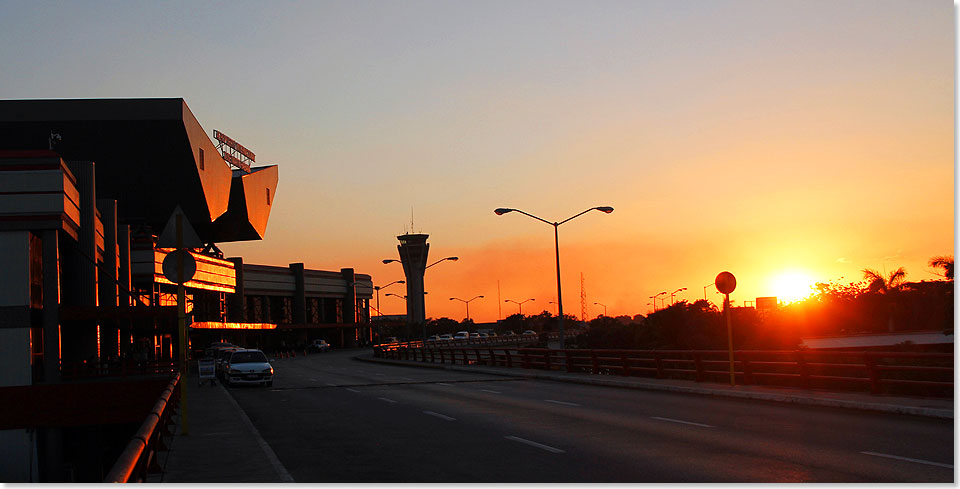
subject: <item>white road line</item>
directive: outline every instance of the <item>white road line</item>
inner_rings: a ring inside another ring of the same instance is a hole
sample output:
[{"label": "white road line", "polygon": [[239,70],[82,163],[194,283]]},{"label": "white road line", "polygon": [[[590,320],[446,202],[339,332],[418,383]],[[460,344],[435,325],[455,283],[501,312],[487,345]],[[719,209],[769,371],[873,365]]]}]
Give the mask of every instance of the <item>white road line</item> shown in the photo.
[{"label": "white road line", "polygon": [[451,386],[451,384],[439,382],[434,385],[448,386]]},{"label": "white road line", "polygon": [[501,394],[501,392],[492,390],[484,389],[480,389],[480,391],[496,394]]},{"label": "white road line", "polygon": [[346,388],[345,390],[356,393],[359,393],[360,391],[356,389],[350,388]]},{"label": "white road line", "polygon": [[715,426],[710,425],[692,422],[674,419],[669,418],[657,417],[650,417],[653,419],[670,422],[676,423],[696,426],[710,428]]},{"label": "white road line", "polygon": [[393,403],[398,403],[398,401],[387,398],[381,397],[377,398],[386,402]]},{"label": "white road line", "polygon": [[325,385],[330,386],[337,386],[337,384],[332,383],[328,383]]},{"label": "white road line", "polygon": [[892,455],[873,452],[863,451],[859,453],[873,456],[906,461],[922,464],[936,466],[951,469],[955,467],[952,465],[916,459]]},{"label": "white road line", "polygon": [[505,436],[505,438],[510,440],[519,442],[554,453],[565,453],[565,451],[557,448],[552,447],[528,440],[514,436]]},{"label": "white road line", "polygon": [[241,421],[250,429],[255,439],[282,482],[296,482],[280,461],[270,446],[262,437],[245,412],[225,387],[221,384],[220,386],[231,403],[239,413]]},{"label": "white road line", "polygon": [[577,407],[581,406],[578,404],[567,402],[554,400],[546,399],[545,402],[547,402],[564,405]]},{"label": "white road line", "polygon": [[456,421],[456,419],[451,417],[440,414],[435,412],[429,411],[423,411],[424,414],[427,414],[433,416],[449,421]]}]

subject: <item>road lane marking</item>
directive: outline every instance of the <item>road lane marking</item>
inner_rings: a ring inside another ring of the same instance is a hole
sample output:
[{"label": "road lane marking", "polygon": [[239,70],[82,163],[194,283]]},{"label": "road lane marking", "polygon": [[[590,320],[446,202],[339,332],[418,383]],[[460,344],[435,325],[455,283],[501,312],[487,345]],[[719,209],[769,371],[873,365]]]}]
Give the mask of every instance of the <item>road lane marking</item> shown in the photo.
[{"label": "road lane marking", "polygon": [[221,383],[220,387],[225,391],[228,399],[238,412],[241,420],[253,434],[254,438],[282,482],[296,482],[290,474],[279,460],[275,453],[266,441],[262,437],[246,413],[225,387]]},{"label": "road lane marking", "polygon": [[501,392],[492,390],[484,389],[480,389],[480,391],[496,394],[501,394]]},{"label": "road lane marking", "polygon": [[393,403],[398,403],[398,401],[387,398],[381,397],[377,398],[386,402]]},{"label": "road lane marking", "polygon": [[515,441],[522,443],[554,453],[565,453],[565,451],[554,447],[552,447],[528,440],[519,437],[513,436],[505,436],[505,438],[510,440]]},{"label": "road lane marking", "polygon": [[456,421],[456,419],[451,417],[440,414],[435,412],[429,411],[423,411],[423,413],[449,421]]},{"label": "road lane marking", "polygon": [[564,405],[577,407],[581,406],[578,404],[567,402],[554,400],[546,399],[545,402],[547,402]]},{"label": "road lane marking", "polygon": [[337,386],[337,384],[332,383],[328,383],[325,385],[330,386]]},{"label": "road lane marking", "polygon": [[448,386],[451,386],[451,384],[439,382],[434,385]]},{"label": "road lane marking", "polygon": [[710,428],[715,426],[710,425],[692,422],[674,419],[669,418],[657,417],[650,417],[653,419],[670,422],[676,423],[696,426]]},{"label": "road lane marking", "polygon": [[403,380],[411,381],[414,379],[407,377],[399,377]]},{"label": "road lane marking", "polygon": [[356,393],[359,393],[360,391],[356,389],[350,388],[346,388],[345,390]]},{"label": "road lane marking", "polygon": [[952,465],[916,459],[892,455],[873,452],[863,451],[859,453],[873,456],[893,459],[912,462],[922,464],[936,466],[951,469],[955,467]]},{"label": "road lane marking", "polygon": [[310,381],[316,382],[317,379],[313,378],[309,378]]}]

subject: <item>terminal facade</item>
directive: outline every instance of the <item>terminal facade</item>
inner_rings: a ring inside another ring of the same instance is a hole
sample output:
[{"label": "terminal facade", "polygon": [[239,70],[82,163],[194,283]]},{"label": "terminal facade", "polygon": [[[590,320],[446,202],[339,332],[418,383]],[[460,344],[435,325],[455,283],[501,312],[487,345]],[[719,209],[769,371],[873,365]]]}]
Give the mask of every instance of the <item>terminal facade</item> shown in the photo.
[{"label": "terminal facade", "polygon": [[197,351],[214,341],[224,340],[269,351],[297,346],[322,337],[335,346],[353,346],[374,340],[369,318],[369,302],[373,292],[371,277],[346,267],[336,271],[309,270],[301,263],[273,266],[244,263],[243,257],[225,257],[217,243],[263,239],[280,176],[276,165],[256,165],[254,154],[219,132],[205,132],[182,99],[0,100],[0,295],[0,454],[0,480],[7,482],[98,482],[113,460],[146,413],[136,400],[141,395],[148,411],[156,397],[148,379],[136,377],[136,372],[169,368],[178,351],[176,287],[163,273],[163,260],[173,249],[160,238],[178,207],[200,242],[188,250],[196,262],[196,273],[186,284],[190,350]]}]

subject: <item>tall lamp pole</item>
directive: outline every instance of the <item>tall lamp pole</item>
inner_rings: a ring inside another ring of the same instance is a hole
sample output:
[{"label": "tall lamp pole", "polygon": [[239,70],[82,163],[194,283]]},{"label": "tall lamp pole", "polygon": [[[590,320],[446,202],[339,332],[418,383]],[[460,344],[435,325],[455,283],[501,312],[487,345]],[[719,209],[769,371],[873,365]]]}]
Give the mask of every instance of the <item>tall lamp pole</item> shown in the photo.
[{"label": "tall lamp pole", "polygon": [[712,286],[716,287],[715,286],[715,283],[711,283],[704,286],[703,285],[704,293],[704,299],[706,302],[707,298],[706,289]]},{"label": "tall lamp pole", "polygon": [[374,290],[376,291],[377,301],[377,305],[376,307],[378,315],[378,318],[381,318],[378,322],[377,333],[379,337],[381,335],[382,315],[380,308],[380,302],[379,298],[380,296],[379,291],[392,285],[397,284],[405,284],[405,281],[402,280],[398,280],[387,284],[383,286],[374,286]]},{"label": "tall lamp pole", "polygon": [[509,302],[517,304],[519,307],[519,313],[522,317],[522,304],[530,301],[534,301],[536,300],[532,298],[519,302],[512,300],[504,300],[504,302]]},{"label": "tall lamp pole", "polygon": [[671,305],[675,304],[674,303],[674,297],[677,292],[688,290],[686,289],[688,288],[684,287],[676,290],[670,294],[671,296]]},{"label": "tall lamp pole", "polygon": [[564,331],[563,327],[564,321],[562,303],[560,264],[559,252],[558,229],[559,225],[563,224],[592,210],[598,210],[608,214],[614,211],[613,207],[607,206],[599,206],[590,208],[560,222],[551,222],[518,209],[506,208],[498,208],[494,210],[495,214],[499,216],[507,213],[515,211],[537,220],[553,226],[555,231],[555,247],[556,261],[557,281],[558,315],[558,321],[560,337],[560,349],[564,349]]},{"label": "tall lamp pole", "polygon": [[448,299],[451,300],[456,300],[465,303],[466,307],[466,319],[468,320],[470,319],[469,310],[469,303],[474,300],[481,298],[485,298],[484,297],[483,295],[478,295],[468,300],[464,300],[459,298],[452,297]]},{"label": "tall lamp pole", "polygon": [[601,305],[604,309],[604,316],[607,316],[607,306],[598,302],[595,302],[594,305]]},{"label": "tall lamp pole", "polygon": [[663,291],[653,296],[655,308],[655,312],[656,310],[656,303],[658,299],[662,301],[666,300],[664,299],[660,299],[658,298],[662,295],[666,295],[668,293],[665,291]]},{"label": "tall lamp pole", "polygon": [[[456,261],[460,258],[456,256],[452,256],[450,257],[446,257],[436,261],[428,265],[424,269],[424,271],[429,268],[438,264],[444,261]],[[422,339],[425,343],[427,338],[426,331],[426,323],[425,320],[422,324]],[[401,263],[402,265],[402,260],[392,259],[383,259],[381,263],[386,264],[393,262]],[[409,313],[409,306],[408,308],[408,315]]]}]

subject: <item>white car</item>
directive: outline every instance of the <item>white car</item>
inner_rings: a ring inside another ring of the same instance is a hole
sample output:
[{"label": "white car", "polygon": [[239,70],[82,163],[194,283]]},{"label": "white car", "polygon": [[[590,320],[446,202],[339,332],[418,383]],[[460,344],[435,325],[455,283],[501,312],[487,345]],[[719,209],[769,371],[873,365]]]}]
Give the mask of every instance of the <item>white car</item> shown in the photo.
[{"label": "white car", "polygon": [[439,341],[451,341],[454,339],[452,335],[450,334],[441,334],[439,337]]},{"label": "white car", "polygon": [[266,356],[261,350],[249,349],[235,350],[224,363],[224,381],[225,385],[244,384],[262,384],[268,387],[272,386],[274,371]]},{"label": "white car", "polygon": [[458,340],[467,339],[470,337],[470,333],[466,331],[459,331],[461,332],[457,332],[454,336],[453,339]]}]

